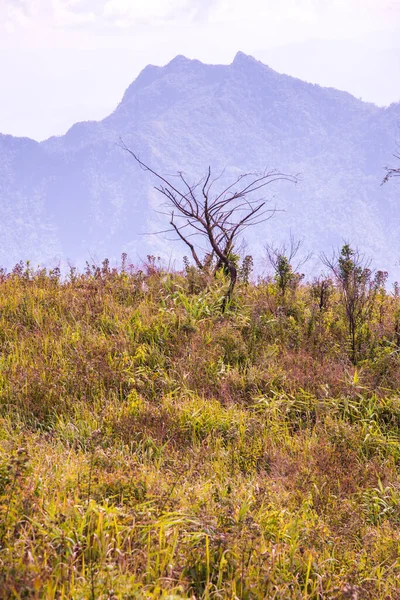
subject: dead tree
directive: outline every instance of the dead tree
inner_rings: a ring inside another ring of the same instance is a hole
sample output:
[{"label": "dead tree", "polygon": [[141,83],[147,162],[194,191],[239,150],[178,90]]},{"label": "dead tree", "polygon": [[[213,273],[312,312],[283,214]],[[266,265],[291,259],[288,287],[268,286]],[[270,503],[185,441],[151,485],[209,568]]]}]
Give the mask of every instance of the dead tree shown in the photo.
[{"label": "dead tree", "polygon": [[222,301],[222,313],[224,311],[233,294],[237,279],[237,264],[232,252],[240,235],[248,228],[261,223],[272,217],[277,210],[267,208],[267,202],[264,198],[254,197],[266,186],[279,180],[297,182],[297,177],[274,171],[259,173],[247,173],[241,175],[223,189],[215,193],[214,188],[216,182],[221,179],[221,175],[213,178],[210,166],[204,177],[195,184],[191,184],[182,172],[178,172],[176,183],[162,175],[146,164],[130,149],[122,142],[122,148],[129,153],[143,170],[151,173],[159,182],[154,188],[166,198],[167,214],[170,220],[171,229],[189,249],[196,265],[200,270],[204,270],[205,262],[211,256],[216,262],[216,271],[222,267],[229,278],[229,285]]},{"label": "dead tree", "polygon": [[[386,175],[383,181],[383,183],[385,183],[390,179],[393,177],[400,177],[400,167],[396,168],[388,167],[385,168],[386,172]],[[395,159],[396,158],[400,160],[400,153],[399,155],[395,155]]]}]

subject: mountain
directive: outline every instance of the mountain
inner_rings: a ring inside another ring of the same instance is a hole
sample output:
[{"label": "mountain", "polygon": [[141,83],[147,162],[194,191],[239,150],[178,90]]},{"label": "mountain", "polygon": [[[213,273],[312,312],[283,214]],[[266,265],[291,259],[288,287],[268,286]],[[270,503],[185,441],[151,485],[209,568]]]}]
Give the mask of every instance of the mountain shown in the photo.
[{"label": "mountain", "polygon": [[126,250],[134,262],[150,253],[168,258],[173,252],[180,256],[186,251],[164,235],[149,235],[165,228],[167,218],[159,213],[160,201],[150,174],[142,172],[120,145],[120,138],[157,170],[170,175],[183,170],[192,181],[199,179],[210,164],[216,174],[225,168],[225,178],[234,177],[243,172],[276,169],[301,176],[297,186],[280,183],[265,189],[275,207],[281,210],[272,220],[248,232],[249,249],[261,257],[265,241],[279,242],[288,237],[290,231],[305,239],[305,247],[315,251],[328,251],[346,238],[373,256],[375,267],[389,269],[396,276],[400,219],[400,189],[394,184],[380,185],[384,175],[383,167],[391,162],[400,120],[400,103],[383,108],[361,101],[344,92],[312,84],[278,73],[251,57],[239,52],[231,65],[208,65],[179,56],[163,67],[147,66],[129,87],[117,109],[102,121],[77,123],[64,135],[38,143],[28,139],[0,135],[0,203],[2,210],[0,263],[9,267],[20,259],[52,263],[60,259],[81,263],[89,257],[115,259]]}]

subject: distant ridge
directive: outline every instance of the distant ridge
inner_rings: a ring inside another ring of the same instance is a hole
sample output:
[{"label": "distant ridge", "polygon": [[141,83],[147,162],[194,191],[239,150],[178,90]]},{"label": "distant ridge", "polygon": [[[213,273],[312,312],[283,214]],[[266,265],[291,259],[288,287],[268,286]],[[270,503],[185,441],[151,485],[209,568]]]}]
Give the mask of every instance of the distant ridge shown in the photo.
[{"label": "distant ridge", "polygon": [[184,253],[170,239],[147,234],[158,230],[165,221],[155,210],[160,200],[154,190],[151,178],[137,168],[121,150],[118,144],[120,137],[158,170],[171,173],[183,170],[194,180],[202,175],[209,164],[217,171],[225,168],[228,177],[242,172],[276,168],[301,175],[302,183],[295,188],[281,185],[268,189],[276,205],[285,211],[251,233],[250,250],[261,257],[266,239],[278,242],[292,233],[305,239],[307,247],[316,251],[326,250],[347,238],[373,256],[376,266],[396,271],[400,219],[399,188],[394,185],[379,186],[394,149],[400,118],[400,103],[383,108],[358,100],[348,93],[307,83],[280,73],[239,51],[230,65],[207,65],[180,55],[163,67],[148,65],[129,87],[114,112],[103,120],[77,123],[63,136],[53,137],[41,143],[24,138],[0,135],[0,201],[2,210],[0,264],[10,266],[21,258],[50,263],[60,259],[82,262],[90,256],[115,258],[126,250],[134,260],[149,253],[167,255]]}]

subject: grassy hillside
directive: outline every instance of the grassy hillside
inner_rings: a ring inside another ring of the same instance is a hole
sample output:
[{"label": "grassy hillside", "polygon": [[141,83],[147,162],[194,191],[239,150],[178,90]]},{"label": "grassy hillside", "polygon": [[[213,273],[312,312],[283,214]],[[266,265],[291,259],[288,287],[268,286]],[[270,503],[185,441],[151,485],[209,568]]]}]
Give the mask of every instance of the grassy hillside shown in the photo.
[{"label": "grassy hillside", "polygon": [[375,290],[367,321],[359,329],[357,367],[350,360],[348,329],[339,291],[333,287],[321,308],[318,283],[293,285],[284,300],[274,279],[248,284],[242,281],[225,316],[219,310],[225,283],[222,276],[209,280],[190,268],[183,274],[164,273],[152,259],[141,271],[125,267],[112,271],[107,263],[61,280],[58,272],[34,272],[22,265],[0,280],[0,598],[64,599],[221,598],[260,599],[400,599],[400,366],[398,344],[400,297],[381,288]]}]

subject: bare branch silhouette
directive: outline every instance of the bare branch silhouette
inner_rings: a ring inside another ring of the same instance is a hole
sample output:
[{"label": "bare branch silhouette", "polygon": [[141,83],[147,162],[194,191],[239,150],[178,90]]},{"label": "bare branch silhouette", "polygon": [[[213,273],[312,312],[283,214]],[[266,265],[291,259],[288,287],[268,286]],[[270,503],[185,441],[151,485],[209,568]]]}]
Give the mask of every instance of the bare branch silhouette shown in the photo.
[{"label": "bare branch silhouette", "polygon": [[[231,298],[237,279],[237,267],[232,254],[235,243],[242,232],[248,228],[266,221],[275,214],[276,208],[267,209],[265,198],[254,198],[254,194],[270,184],[281,180],[296,183],[298,177],[275,171],[267,171],[263,173],[247,173],[239,176],[221,192],[216,195],[211,194],[212,186],[222,177],[223,173],[213,179],[210,166],[207,170],[206,175],[194,184],[190,184],[182,171],[178,172],[178,183],[172,182],[170,178],[162,175],[144,162],[121,139],[121,148],[132,156],[141,169],[152,174],[158,183],[155,188],[166,200],[167,213],[170,217],[171,230],[188,246],[196,266],[200,269],[204,269],[205,259],[211,255],[217,259],[216,270],[223,267],[229,278],[229,285],[223,300],[222,311],[224,311],[228,302]],[[199,256],[198,251],[205,242],[206,248],[202,250],[204,257]]]}]

